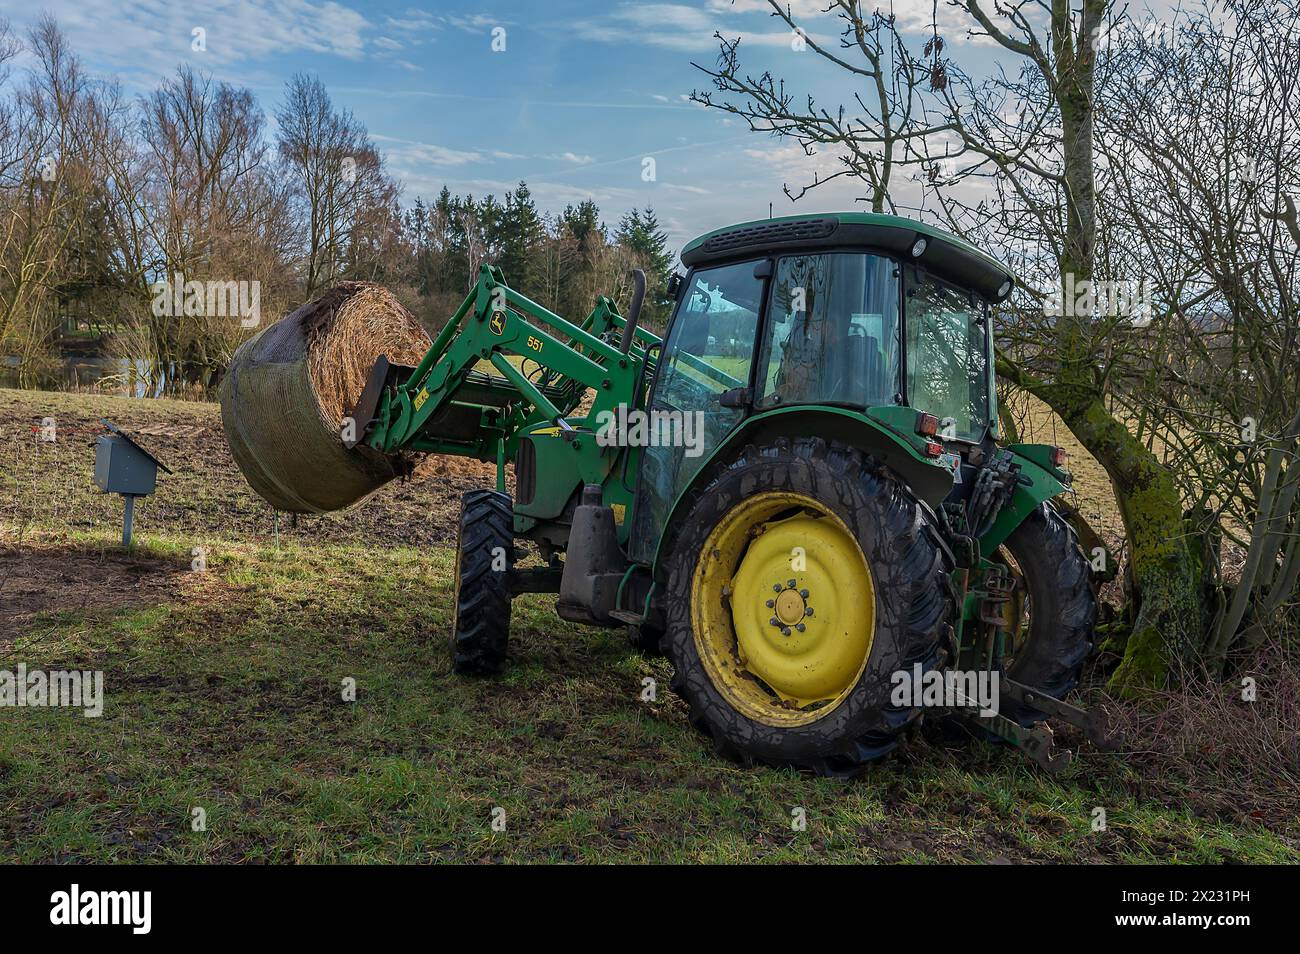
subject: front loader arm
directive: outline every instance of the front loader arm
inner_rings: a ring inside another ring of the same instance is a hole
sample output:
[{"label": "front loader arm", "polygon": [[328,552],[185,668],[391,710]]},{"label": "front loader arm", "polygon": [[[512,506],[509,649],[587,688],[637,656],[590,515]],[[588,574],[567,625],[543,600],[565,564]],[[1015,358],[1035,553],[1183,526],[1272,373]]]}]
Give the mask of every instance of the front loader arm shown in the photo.
[{"label": "front loader arm", "polygon": [[[407,450],[464,455],[499,462],[513,454],[520,432],[543,422],[570,431],[569,417],[590,388],[597,392],[592,414],[632,402],[647,348],[660,339],[638,327],[625,352],[605,340],[616,330],[627,328],[613,301],[602,296],[581,326],[569,322],[508,287],[498,268],[484,265],[475,286],[415,369],[392,366],[383,358],[376,365],[355,414],[358,441],[387,454]],[[520,367],[526,363],[538,366],[528,374]],[[478,370],[485,361],[495,373]]]}]

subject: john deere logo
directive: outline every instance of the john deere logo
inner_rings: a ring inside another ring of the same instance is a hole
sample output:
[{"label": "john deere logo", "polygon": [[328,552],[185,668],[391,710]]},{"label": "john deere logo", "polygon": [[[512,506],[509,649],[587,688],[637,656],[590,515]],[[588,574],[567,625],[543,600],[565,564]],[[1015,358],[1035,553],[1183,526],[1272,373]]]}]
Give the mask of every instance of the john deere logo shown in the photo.
[{"label": "john deere logo", "polygon": [[494,312],[490,320],[489,325],[491,330],[494,334],[499,336],[503,334],[505,323],[505,317],[503,312]]}]

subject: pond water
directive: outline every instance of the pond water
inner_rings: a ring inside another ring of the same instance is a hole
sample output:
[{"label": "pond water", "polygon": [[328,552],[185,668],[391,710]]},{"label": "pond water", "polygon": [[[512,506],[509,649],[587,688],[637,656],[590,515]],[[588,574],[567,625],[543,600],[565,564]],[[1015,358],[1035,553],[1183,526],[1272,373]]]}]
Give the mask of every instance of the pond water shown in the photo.
[{"label": "pond water", "polygon": [[160,368],[148,359],[133,359],[78,355],[64,355],[56,364],[35,375],[21,376],[19,369],[19,358],[12,356],[0,356],[0,388],[32,388],[44,390],[73,390],[92,389],[104,393],[142,398],[166,396],[177,391],[177,366],[174,362]]}]

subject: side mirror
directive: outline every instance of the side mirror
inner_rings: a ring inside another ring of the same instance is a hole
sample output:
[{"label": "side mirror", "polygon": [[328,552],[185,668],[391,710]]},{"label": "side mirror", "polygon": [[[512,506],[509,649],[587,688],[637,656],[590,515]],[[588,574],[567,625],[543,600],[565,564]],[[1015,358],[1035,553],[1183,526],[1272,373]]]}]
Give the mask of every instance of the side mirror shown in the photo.
[{"label": "side mirror", "polygon": [[620,351],[625,355],[629,353],[636,331],[646,291],[646,278],[643,270],[638,268],[631,271],[631,275],[634,280],[634,292],[623,330]]},{"label": "side mirror", "polygon": [[666,288],[667,296],[675,302],[678,298],[683,285],[683,279],[681,275],[674,272],[667,281]]}]

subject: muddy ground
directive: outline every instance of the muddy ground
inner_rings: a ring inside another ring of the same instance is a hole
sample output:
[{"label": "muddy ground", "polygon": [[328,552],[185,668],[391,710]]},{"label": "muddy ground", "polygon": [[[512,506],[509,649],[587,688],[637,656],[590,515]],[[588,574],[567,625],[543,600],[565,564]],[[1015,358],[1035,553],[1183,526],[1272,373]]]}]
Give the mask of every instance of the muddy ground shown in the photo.
[{"label": "muddy ground", "polygon": [[[390,485],[347,513],[279,521],[245,485],[227,452],[216,405],[0,390],[0,667],[87,668],[105,673],[106,708],[100,720],[62,709],[0,709],[0,861],[442,861],[1227,862],[1300,860],[1296,733],[1280,722],[1297,712],[1295,678],[1260,671],[1261,706],[1244,709],[1229,685],[1217,698],[1170,700],[1163,716],[1122,709],[1136,730],[1117,754],[1096,752],[1067,729],[1060,738],[1079,758],[1061,777],[1048,777],[1013,750],[923,728],[860,779],[844,782],[724,763],[689,725],[666,663],[633,653],[620,633],[564,624],[542,596],[515,600],[509,672],[497,680],[464,680],[450,674],[447,647],[455,517],[461,492],[493,482],[490,466],[450,461],[420,479]],[[122,502],[92,488],[92,448],[102,416],[125,428],[174,470],[138,508],[136,552],[118,550]],[[1241,744],[1225,748],[1214,729],[1227,723],[1241,733]],[[510,819],[505,833],[490,827],[497,808]],[[39,440],[47,417],[54,421],[56,441]],[[192,827],[194,808],[205,811],[206,829]],[[800,831],[790,825],[795,808],[809,821]],[[1095,828],[1097,807],[1106,809],[1107,828]]]},{"label": "muddy ground", "polygon": [[[249,489],[232,458],[222,430],[219,408],[215,403],[142,400],[0,389],[0,464],[5,495],[0,500],[0,519],[18,528],[36,524],[88,531],[121,524],[121,499],[93,488],[93,444],[105,418],[124,430],[174,472],[170,475],[160,472],[157,493],[136,502],[137,532],[162,531],[196,536],[235,533],[260,537],[279,533],[283,540],[418,546],[450,543],[454,538],[454,518],[464,491],[495,484],[495,466],[474,460],[444,457],[427,459],[412,477],[389,484],[363,503],[344,512],[322,515],[281,516],[277,523],[273,509]],[[55,441],[42,440],[48,420],[53,420]]]}]

